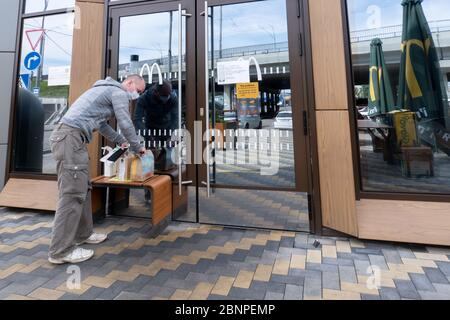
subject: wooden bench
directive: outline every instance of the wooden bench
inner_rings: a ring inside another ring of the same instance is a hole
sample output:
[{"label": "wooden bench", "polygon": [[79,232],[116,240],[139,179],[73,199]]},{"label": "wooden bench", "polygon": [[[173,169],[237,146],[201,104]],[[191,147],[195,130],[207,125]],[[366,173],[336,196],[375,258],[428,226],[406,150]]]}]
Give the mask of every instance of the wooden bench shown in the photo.
[{"label": "wooden bench", "polygon": [[429,168],[428,175],[432,177],[434,176],[434,163],[433,152],[431,148],[423,146],[421,147],[401,147],[402,155],[402,159],[404,163],[404,170],[403,174],[408,177],[412,177],[412,162],[423,162],[428,163]]},{"label": "wooden bench", "polygon": [[125,190],[134,189],[148,189],[151,193],[152,197],[151,206],[151,211],[152,225],[155,227],[162,225],[166,222],[170,221],[172,212],[172,182],[170,176],[157,175],[143,182],[130,182],[118,181],[111,178],[102,176],[92,179],[91,181],[93,189],[93,194],[98,194],[100,191],[104,205],[99,209],[103,212],[96,212],[95,215],[99,214],[106,215],[106,191],[108,188],[120,191],[116,195]]}]

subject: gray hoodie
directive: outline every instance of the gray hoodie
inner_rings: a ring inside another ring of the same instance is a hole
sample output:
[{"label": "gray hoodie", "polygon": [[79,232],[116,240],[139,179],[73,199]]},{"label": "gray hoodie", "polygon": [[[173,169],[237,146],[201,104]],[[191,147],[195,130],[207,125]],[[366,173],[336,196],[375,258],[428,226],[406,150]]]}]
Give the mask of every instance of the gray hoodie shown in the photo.
[{"label": "gray hoodie", "polygon": [[[88,140],[91,141],[93,132],[97,130],[107,139],[119,145],[128,141],[133,152],[138,153],[141,146],[131,119],[129,111],[129,106],[130,100],[128,92],[124,89],[120,83],[109,77],[104,80],[97,81],[92,88],[87,91],[75,101],[61,121],[63,124],[80,129]],[[118,133],[106,122],[113,117],[117,119],[118,126],[123,134]]]}]

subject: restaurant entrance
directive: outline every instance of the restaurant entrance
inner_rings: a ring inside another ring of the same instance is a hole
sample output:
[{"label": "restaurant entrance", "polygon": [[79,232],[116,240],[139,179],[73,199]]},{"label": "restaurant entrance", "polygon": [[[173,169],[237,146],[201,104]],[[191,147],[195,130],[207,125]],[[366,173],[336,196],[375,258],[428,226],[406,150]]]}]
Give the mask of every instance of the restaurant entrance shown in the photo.
[{"label": "restaurant entrance", "polygon": [[[142,74],[148,83],[149,96],[171,83],[170,104],[155,98],[152,106],[141,98],[131,110],[135,122],[143,126],[139,133],[149,148],[156,152],[158,173],[171,175],[174,183],[174,220],[241,227],[260,228],[310,232],[311,228],[310,199],[310,164],[309,135],[302,33],[302,7],[300,2],[283,0],[246,1],[238,0],[182,0],[111,5],[109,9],[107,74],[118,80],[123,80],[129,74]],[[162,108],[170,119],[162,129],[149,122],[158,121],[139,112],[148,108]],[[144,201],[144,195],[136,194],[136,201]]]}]

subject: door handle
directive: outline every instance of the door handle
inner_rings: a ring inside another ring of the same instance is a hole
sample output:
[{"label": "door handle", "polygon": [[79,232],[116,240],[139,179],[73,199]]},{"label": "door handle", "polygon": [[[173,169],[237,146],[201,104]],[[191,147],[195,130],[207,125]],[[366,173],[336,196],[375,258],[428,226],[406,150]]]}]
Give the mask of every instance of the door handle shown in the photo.
[{"label": "door handle", "polygon": [[208,1],[204,1],[204,10],[201,14],[205,19],[205,43],[204,41],[205,49],[205,94],[206,128],[206,166],[207,170],[206,174],[206,183],[202,181],[202,184],[206,184],[207,190],[207,197],[210,198],[211,194],[210,164],[211,159],[210,150],[210,134],[209,125],[210,119],[209,96],[209,74],[208,55],[209,43],[208,34],[209,30],[208,25],[208,17],[209,19],[208,10]]},{"label": "door handle", "polygon": [[181,197],[182,193],[182,186],[192,184],[192,181],[184,181],[183,183],[182,176],[182,138],[182,100],[183,96],[182,85],[182,71],[183,73],[182,64],[183,63],[182,56],[183,52],[182,48],[183,38],[183,30],[182,25],[183,21],[183,17],[190,17],[193,15],[188,13],[183,13],[181,2],[178,6],[178,19],[179,17],[178,26],[178,132],[179,154],[178,162],[179,194]]},{"label": "door handle", "polygon": [[182,196],[182,190],[183,182],[182,177],[183,173],[182,172],[182,142],[181,135],[182,109],[182,60],[182,9],[181,2],[178,8],[179,14],[178,47],[178,93],[179,91],[178,98],[178,136],[179,150],[178,167],[179,189],[179,195]]}]

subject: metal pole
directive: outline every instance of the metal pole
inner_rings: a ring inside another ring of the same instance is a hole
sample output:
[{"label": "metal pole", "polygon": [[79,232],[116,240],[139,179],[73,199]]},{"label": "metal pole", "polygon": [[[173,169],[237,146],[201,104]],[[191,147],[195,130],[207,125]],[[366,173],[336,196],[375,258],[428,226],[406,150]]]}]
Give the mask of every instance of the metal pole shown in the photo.
[{"label": "metal pole", "polygon": [[168,71],[169,75],[168,77],[170,81],[171,78],[172,68],[172,38],[173,20],[173,13],[174,12],[170,11],[170,20],[169,39],[169,49],[168,53],[169,59],[169,67]]},{"label": "metal pole", "polygon": [[[41,39],[39,52],[41,57],[41,63],[39,67],[38,68],[36,79],[35,87],[39,87],[40,82],[42,78],[43,68],[44,57],[45,43],[45,38],[46,34],[44,30],[43,32],[42,39]],[[45,0],[44,8],[44,12],[47,11],[49,0]],[[41,29],[44,29],[45,23],[45,16],[42,17]]]}]

